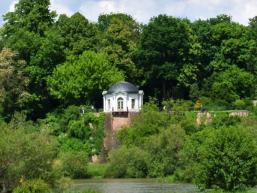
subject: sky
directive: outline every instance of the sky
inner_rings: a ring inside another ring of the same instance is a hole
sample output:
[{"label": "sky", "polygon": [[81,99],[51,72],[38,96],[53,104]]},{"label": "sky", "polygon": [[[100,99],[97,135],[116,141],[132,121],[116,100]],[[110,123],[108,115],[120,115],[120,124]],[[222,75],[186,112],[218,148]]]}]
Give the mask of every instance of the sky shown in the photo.
[{"label": "sky", "polygon": [[[139,23],[147,23],[151,17],[161,14],[165,14],[173,16],[187,18],[193,21],[197,19],[205,19],[216,16],[220,14],[226,14],[232,16],[233,20],[242,24],[247,25],[250,17],[251,18],[257,15],[257,0],[51,0],[51,9],[56,11],[59,15],[65,13],[69,16],[78,11],[91,21],[97,21],[98,15],[105,13],[118,12],[127,13],[134,17]],[[15,3],[19,0],[0,0],[0,15],[2,15],[9,11],[13,11]],[[0,25],[3,25],[2,16],[0,19]]]}]

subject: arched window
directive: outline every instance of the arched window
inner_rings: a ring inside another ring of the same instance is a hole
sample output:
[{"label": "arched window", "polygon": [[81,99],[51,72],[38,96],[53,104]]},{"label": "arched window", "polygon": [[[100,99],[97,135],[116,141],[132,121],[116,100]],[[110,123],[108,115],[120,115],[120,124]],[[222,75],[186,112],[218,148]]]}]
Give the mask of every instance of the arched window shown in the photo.
[{"label": "arched window", "polygon": [[119,97],[117,100],[117,104],[118,110],[123,110],[123,98]]},{"label": "arched window", "polygon": [[111,103],[109,98],[108,100],[108,110],[112,109],[111,108]]},{"label": "arched window", "polygon": [[131,99],[131,108],[134,109],[135,109],[135,99]]}]

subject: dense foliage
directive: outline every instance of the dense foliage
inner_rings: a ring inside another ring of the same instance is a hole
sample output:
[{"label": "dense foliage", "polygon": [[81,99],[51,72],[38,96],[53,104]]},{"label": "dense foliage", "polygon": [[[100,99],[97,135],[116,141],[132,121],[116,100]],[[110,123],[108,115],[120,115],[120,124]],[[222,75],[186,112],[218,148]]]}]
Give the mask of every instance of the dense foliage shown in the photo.
[{"label": "dense foliage", "polygon": [[[4,17],[5,23],[0,31],[1,49],[0,55],[1,67],[1,77],[5,77],[0,93],[4,97],[0,102],[1,107],[0,113],[7,121],[15,111],[23,111],[27,113],[29,119],[36,119],[44,117],[48,112],[63,104],[66,106],[75,104],[79,105],[87,103],[98,108],[102,107],[101,92],[109,87],[114,82],[124,79],[142,87],[147,96],[155,96],[159,102],[170,97],[196,100],[200,97],[207,97],[214,101],[218,100],[228,108],[233,108],[234,101],[248,98],[253,100],[256,96],[256,84],[257,60],[256,55],[257,45],[256,18],[250,19],[249,26],[244,26],[234,22],[228,15],[222,15],[205,20],[199,20],[192,22],[186,19],[163,15],[153,17],[148,24],[140,25],[131,16],[124,14],[114,14],[100,15],[96,23],[91,23],[79,12],[69,17],[65,15],[57,16],[55,12],[49,11],[50,0],[21,0],[17,3],[15,11],[7,13]],[[11,82],[7,79],[15,76]]]},{"label": "dense foliage", "polygon": [[[13,12],[6,13],[3,17],[5,23],[0,28],[0,185],[2,192],[12,191],[16,187],[15,192],[47,192],[59,189],[61,193],[69,180],[62,177],[83,178],[92,175],[115,177],[166,177],[172,175],[175,180],[194,182],[202,188],[219,188],[230,191],[256,185],[256,167],[257,149],[256,142],[257,108],[252,108],[252,100],[257,99],[257,16],[249,20],[249,25],[245,26],[235,22],[228,15],[220,15],[214,18],[192,21],[165,15],[154,16],[147,24],[140,24],[131,16],[121,13],[104,14],[99,16],[98,21],[94,23],[90,22],[81,13],[76,13],[71,16],[59,15],[50,10],[50,0],[19,0]],[[108,89],[111,84],[121,80],[132,82],[144,90],[147,103],[131,125],[117,134],[122,147],[110,153],[108,166],[97,166],[99,171],[88,163],[91,156],[103,153],[104,123],[104,115],[98,112],[102,106],[102,91]],[[230,116],[228,111],[216,111],[216,110],[246,109],[251,111],[250,116],[243,118]],[[201,109],[204,116],[199,118],[197,113]],[[213,111],[207,114],[206,109]]]},{"label": "dense foliage", "polygon": [[[163,177],[172,176],[173,180],[189,182],[193,182],[203,189],[217,188],[229,191],[240,190],[256,185],[257,148],[256,133],[256,115],[252,115],[246,118],[235,117],[229,116],[227,112],[218,111],[211,113],[213,120],[209,123],[202,119],[201,123],[197,123],[195,112],[181,111],[184,108],[193,108],[193,104],[186,101],[178,101],[171,100],[163,102],[166,104],[167,111],[159,112],[158,107],[151,102],[145,105],[143,109],[130,127],[119,131],[119,138],[122,144],[122,147],[112,152],[109,158],[109,167],[105,175],[115,177]],[[209,116],[205,112],[203,116]]]},{"label": "dense foliage", "polygon": [[16,187],[21,181],[39,178],[45,181],[50,184],[54,185],[57,176],[54,167],[53,162],[56,156],[56,145],[53,139],[45,131],[35,132],[34,128],[31,124],[27,123],[23,123],[24,120],[18,119],[13,119],[12,123],[6,124],[2,124],[0,127],[0,132],[1,136],[0,143],[0,180],[1,184],[0,186],[3,191],[9,191]]}]

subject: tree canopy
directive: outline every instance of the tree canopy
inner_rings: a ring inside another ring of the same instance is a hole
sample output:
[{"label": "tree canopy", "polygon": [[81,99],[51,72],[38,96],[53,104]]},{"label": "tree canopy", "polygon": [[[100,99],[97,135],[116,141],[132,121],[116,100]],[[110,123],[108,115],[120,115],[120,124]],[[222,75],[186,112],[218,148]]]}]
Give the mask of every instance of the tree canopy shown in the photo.
[{"label": "tree canopy", "polygon": [[[70,16],[63,14],[58,16],[55,12],[50,10],[50,0],[20,0],[16,5],[14,11],[4,15],[4,25],[0,30],[0,49],[9,48],[13,53],[18,53],[17,60],[25,61],[25,65],[20,69],[27,80],[24,89],[28,96],[26,105],[17,109],[22,111],[26,110],[30,119],[36,119],[44,116],[49,110],[53,110],[61,104],[82,104],[86,102],[98,107],[102,106],[101,94],[102,90],[107,88],[113,82],[124,79],[141,87],[145,92],[146,100],[149,96],[158,98],[160,105],[163,99],[174,98],[197,100],[201,97],[209,97],[215,100],[222,100],[226,103],[233,103],[235,99],[256,98],[256,80],[257,60],[256,56],[257,40],[255,36],[256,32],[256,18],[249,19],[249,26],[244,26],[233,21],[230,16],[222,15],[204,20],[197,20],[193,22],[187,19],[164,15],[153,16],[148,24],[139,24],[132,16],[122,13],[113,13],[100,15],[97,22],[92,22],[78,12]],[[240,73],[240,81],[232,80],[236,73]],[[230,90],[225,92],[222,88],[224,84],[229,85]],[[234,86],[239,83],[246,86]],[[13,110],[9,110],[12,115]],[[248,75],[249,79],[245,80]]]}]

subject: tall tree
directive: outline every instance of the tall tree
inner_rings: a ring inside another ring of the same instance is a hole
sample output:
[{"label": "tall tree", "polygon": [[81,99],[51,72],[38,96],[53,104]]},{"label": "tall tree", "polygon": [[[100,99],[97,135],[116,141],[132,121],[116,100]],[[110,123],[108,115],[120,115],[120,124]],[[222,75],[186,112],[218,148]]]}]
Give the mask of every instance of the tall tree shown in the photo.
[{"label": "tall tree", "polygon": [[111,62],[119,69],[124,72],[126,79],[131,82],[138,83],[137,79],[140,77],[141,73],[139,66],[138,67],[134,61],[135,52],[137,51],[140,35],[140,26],[131,16],[120,13],[117,14],[113,14],[103,15],[99,16],[98,21],[99,30],[102,32],[100,38],[100,48],[108,55]]},{"label": "tall tree", "polygon": [[[201,54],[199,58],[199,72],[198,76],[199,78],[196,84],[192,86],[190,91],[193,96],[196,90],[201,90],[203,83],[205,84],[210,80],[212,80],[208,78],[213,75],[214,72],[216,77],[219,72],[229,69],[231,66],[235,65],[243,69],[252,73],[256,72],[256,57],[254,53],[256,52],[256,43],[249,36],[249,29],[246,27],[237,23],[233,22],[229,16],[225,15],[219,15],[219,16],[205,20],[199,20],[193,23],[192,22],[192,27],[195,34],[196,34],[201,45]],[[209,89],[205,86],[203,89],[203,93],[208,93]]]},{"label": "tall tree", "polygon": [[100,107],[102,99],[101,94],[103,90],[108,88],[111,84],[123,79],[123,73],[118,70],[114,65],[110,64],[106,55],[102,53],[97,53],[90,51],[85,51],[79,58],[75,57],[69,61],[67,61],[63,64],[59,65],[54,71],[53,75],[48,78],[48,83],[51,94],[61,100],[66,104],[83,104],[87,103],[97,105],[95,106]]},{"label": "tall tree", "polygon": [[236,100],[238,99],[247,98],[251,98],[254,96],[256,87],[256,80],[253,74],[244,70],[240,68],[235,65],[231,65],[225,70],[221,72],[215,72],[210,78],[206,80],[205,90],[209,97],[214,99],[222,100],[229,103],[230,104]]},{"label": "tall tree", "polygon": [[85,51],[87,50],[91,50],[95,51],[97,50],[98,40],[98,34],[99,32],[97,27],[96,24],[90,23],[83,15],[79,13],[75,13],[75,14],[70,17],[69,17],[65,15],[61,15],[55,25],[55,26],[61,35],[64,39],[64,44],[67,56],[68,55],[77,55],[77,56],[81,54]]},{"label": "tall tree", "polygon": [[2,34],[4,38],[4,46],[18,52],[20,59],[25,60],[26,62],[25,70],[26,74],[30,80],[28,85],[30,94],[34,96],[30,107],[32,110],[30,118],[36,118],[44,114],[48,109],[51,103],[46,87],[46,77],[52,73],[52,71],[57,64],[64,62],[63,44],[63,40],[57,31],[53,29],[53,25],[56,14],[49,9],[50,4],[50,0],[20,0],[15,6],[14,12],[7,13],[4,17],[5,22]]},{"label": "tall tree", "polygon": [[15,10],[16,11],[7,13],[4,17],[5,22],[5,30],[7,35],[12,35],[13,33],[21,28],[25,29],[28,31],[43,35],[46,29],[53,24],[56,13],[49,10],[50,2],[50,0],[20,0],[15,6]]},{"label": "tall tree", "polygon": [[162,98],[166,98],[171,96],[176,97],[176,91],[180,84],[186,86],[195,81],[197,77],[195,76],[198,70],[197,63],[197,58],[200,46],[197,41],[196,37],[193,33],[188,20],[176,18],[164,15],[160,15],[157,17],[152,18],[148,25],[146,25],[143,29],[140,46],[139,57],[139,63],[143,66],[145,77],[149,91],[160,92],[158,97]]},{"label": "tall tree", "polygon": [[25,76],[24,71],[25,61],[19,60],[17,53],[13,52],[9,49],[3,49],[0,53],[0,115],[4,116],[5,118],[10,119],[12,114],[16,111],[18,111],[25,107],[26,104],[30,101],[31,95],[27,92],[28,82],[28,78]]}]

